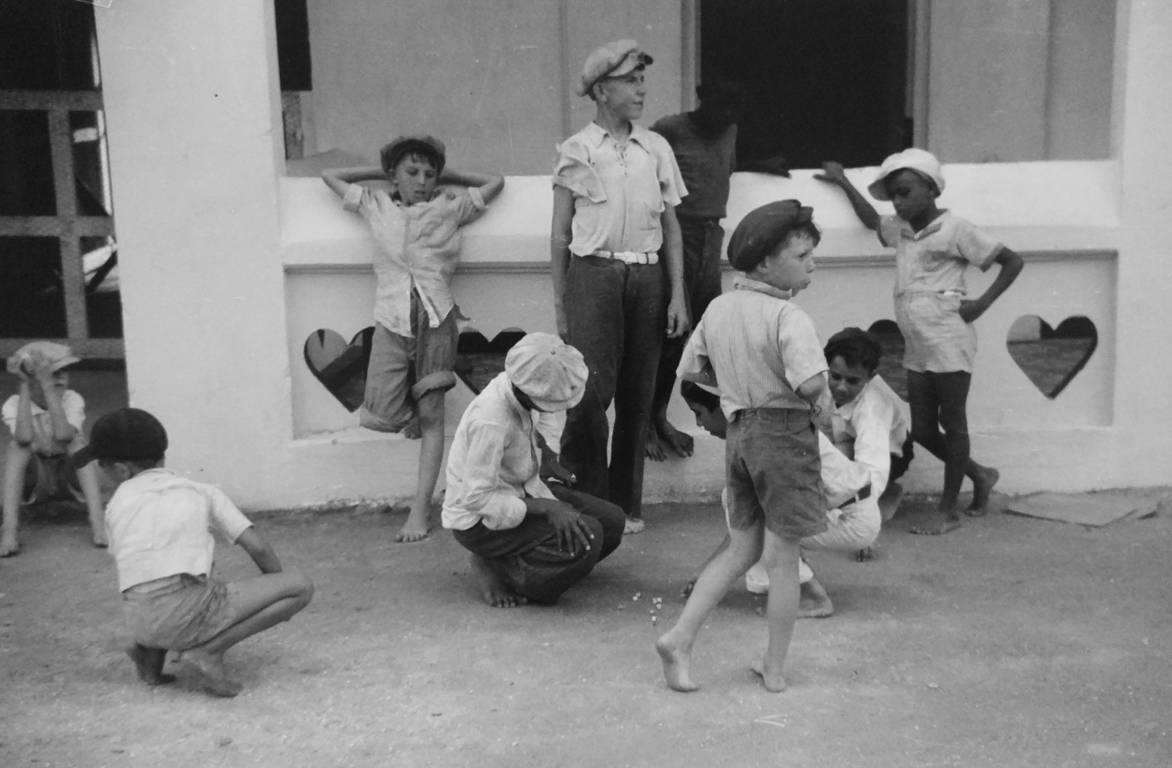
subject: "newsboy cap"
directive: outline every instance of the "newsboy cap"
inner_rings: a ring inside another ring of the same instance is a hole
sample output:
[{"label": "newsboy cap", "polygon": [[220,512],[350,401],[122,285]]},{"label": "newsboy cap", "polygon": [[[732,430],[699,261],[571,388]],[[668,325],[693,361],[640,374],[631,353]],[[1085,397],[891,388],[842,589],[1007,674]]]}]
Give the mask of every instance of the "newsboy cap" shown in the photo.
[{"label": "newsboy cap", "polygon": [[603,78],[614,77],[621,77],[635,70],[653,64],[653,58],[641,50],[635,40],[626,39],[607,43],[590,53],[585,60],[577,90],[578,96],[587,96],[593,85]]}]

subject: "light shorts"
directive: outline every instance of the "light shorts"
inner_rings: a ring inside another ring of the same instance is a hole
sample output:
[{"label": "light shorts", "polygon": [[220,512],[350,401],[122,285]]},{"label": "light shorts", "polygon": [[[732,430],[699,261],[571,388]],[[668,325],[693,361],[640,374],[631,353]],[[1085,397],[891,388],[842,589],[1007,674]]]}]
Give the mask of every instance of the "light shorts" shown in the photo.
[{"label": "light shorts", "polygon": [[895,298],[896,321],[905,341],[903,367],[911,371],[943,373],[962,371],[971,373],[977,348],[977,339],[974,327],[962,320],[958,312],[962,300],[960,296],[931,291],[906,291]]},{"label": "light shorts", "polygon": [[730,528],[744,531],[763,519],[765,527],[783,538],[799,539],[821,533],[828,528],[821,477],[821,465],[817,433],[808,410],[778,408],[743,409],[735,413],[729,424],[726,442],[726,483],[728,494],[728,520]]},{"label": "light shorts", "polygon": [[124,615],[135,642],[146,647],[173,650],[184,650],[201,645],[236,623],[237,599],[235,587],[207,577],[181,573],[133,586],[122,593]]},{"label": "light shorts", "polygon": [[365,399],[359,414],[361,426],[382,432],[399,432],[415,418],[417,400],[431,391],[445,392],[456,385],[454,369],[458,343],[457,310],[453,309],[438,327],[431,327],[427,312],[414,289],[412,294],[412,337],[403,336],[375,323],[365,387]]}]

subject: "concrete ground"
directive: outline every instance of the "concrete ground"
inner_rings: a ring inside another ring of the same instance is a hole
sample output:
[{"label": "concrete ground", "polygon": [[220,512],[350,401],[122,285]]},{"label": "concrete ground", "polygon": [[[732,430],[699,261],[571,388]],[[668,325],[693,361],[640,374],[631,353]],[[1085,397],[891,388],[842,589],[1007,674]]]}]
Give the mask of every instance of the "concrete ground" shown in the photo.
[{"label": "concrete ground", "polygon": [[[716,504],[651,506],[647,533],[631,538],[555,608],[492,609],[480,602],[463,552],[445,532],[413,546],[392,543],[400,516],[370,511],[258,516],[257,523],[288,563],[303,566],[318,584],[314,602],[294,620],[229,651],[229,668],[247,687],[235,700],[214,699],[192,688],[180,664],[177,684],[153,689],[138,683],[127,658],[112,565],[107,554],[90,546],[82,517],[75,513],[30,521],[19,557],[0,561],[0,763],[9,766],[561,766],[1167,766],[1172,764],[1172,566],[1172,519],[1167,514],[1090,529],[994,512],[941,539],[911,536],[905,530],[929,501],[911,498],[881,537],[877,560],[861,564],[840,555],[814,553],[811,560],[838,605],[833,618],[799,622],[786,668],[791,688],[780,696],[764,692],[747,668],[762,651],[766,635],[758,599],[737,588],[712,615],[695,653],[699,693],[679,694],[665,688],[652,640],[681,612],[680,589],[723,531]],[[236,548],[220,547],[217,569],[229,580],[254,572],[246,556]]]}]

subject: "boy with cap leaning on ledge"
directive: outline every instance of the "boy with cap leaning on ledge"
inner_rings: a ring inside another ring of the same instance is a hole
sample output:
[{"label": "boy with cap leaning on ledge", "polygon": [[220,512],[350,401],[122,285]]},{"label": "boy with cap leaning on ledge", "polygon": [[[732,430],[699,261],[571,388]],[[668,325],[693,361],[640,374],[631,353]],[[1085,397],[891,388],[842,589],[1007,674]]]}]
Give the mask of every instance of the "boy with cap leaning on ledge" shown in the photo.
[{"label": "boy with cap leaning on ledge", "polygon": [[[641,513],[645,448],[662,339],[686,336],[690,326],[684,288],[681,236],[674,210],[687,192],[667,139],[634,123],[642,114],[645,94],[644,70],[653,60],[632,39],[605,44],[587,57],[576,92],[595,101],[596,119],[560,145],[553,176],[554,198],[551,232],[551,264],[557,332],[583,353],[590,372],[582,402],[568,414],[562,460],[580,479],[579,488],[618,504],[628,516],[627,533],[638,533],[644,526]],[[606,414],[613,399],[616,422],[611,436]],[[667,264],[658,264],[661,252]]]},{"label": "boy with cap leaning on ledge", "polygon": [[[431,135],[400,136],[381,149],[381,167],[324,170],[322,179],[343,201],[344,209],[360,213],[367,222],[378,246],[373,264],[377,282],[374,310],[375,325],[366,379],[365,400],[360,412],[360,425],[376,431],[401,432],[408,438],[421,438],[416,490],[407,519],[395,540],[409,543],[426,537],[430,527],[430,505],[443,460],[444,394],[456,384],[454,368],[458,340],[457,311],[450,283],[459,260],[461,240],[459,228],[478,217],[503,188],[503,177],[445,169],[445,146]],[[391,192],[358,184],[370,180],[390,181]]]},{"label": "boy with cap leaning on ledge", "polygon": [[[79,465],[96,459],[105,475],[117,487],[107,507],[106,523],[111,553],[115,559],[124,613],[135,644],[127,650],[141,679],[151,686],[172,682],[174,677],[162,672],[166,650],[181,651],[180,658],[193,669],[202,687],[216,696],[231,697],[240,692],[242,685],[228,678],[223,665],[223,652],[244,639],[289,619],[311,602],[314,586],[300,570],[285,570],[273,549],[224,493],[213,486],[181,477],[162,467],[168,443],[165,429],[153,415],[140,409],[124,408],[99,418],[93,427],[90,444],[76,455]],[[220,582],[210,575],[215,541],[211,531],[244,548],[264,575],[229,583]]]},{"label": "boy with cap leaning on ledge", "polygon": [[94,546],[106,547],[103,507],[97,474],[93,467],[80,467],[72,456],[84,446],[85,401],[80,394],[69,388],[68,368],[80,361],[68,346],[46,341],[35,341],[22,346],[7,362],[7,370],[20,378],[19,391],[3,403],[2,418],[12,437],[5,456],[3,510],[3,523],[0,527],[0,557],[8,557],[19,553],[19,517],[21,504],[66,489],[75,494],[74,485],[79,488],[88,512]]},{"label": "boy with cap leaning on ledge", "polygon": [[565,410],[577,404],[585,392],[588,370],[580,352],[550,333],[529,333],[507,352],[504,372],[496,376],[467,407],[458,425],[449,453],[442,519],[444,527],[453,530],[456,541],[469,550],[484,600],[493,607],[508,607],[527,602],[551,604],[620,545],[624,527],[624,512],[612,503],[566,487],[574,478],[560,466],[548,446],[558,444]]}]

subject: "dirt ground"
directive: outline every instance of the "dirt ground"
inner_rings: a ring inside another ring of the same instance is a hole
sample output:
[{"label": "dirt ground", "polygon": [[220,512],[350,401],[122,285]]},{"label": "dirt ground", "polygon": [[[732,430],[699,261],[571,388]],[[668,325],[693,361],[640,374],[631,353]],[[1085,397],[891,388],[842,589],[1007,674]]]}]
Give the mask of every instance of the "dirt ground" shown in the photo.
[{"label": "dirt ground", "polygon": [[[180,682],[151,690],[138,682],[122,649],[125,643],[110,556],[91,547],[81,517],[29,523],[20,556],[0,562],[0,764],[4,766],[597,766],[1167,766],[1172,764],[1172,566],[1172,516],[1164,514],[1093,529],[997,513],[942,538],[911,537],[905,530],[927,500],[911,499],[881,537],[878,559],[867,563],[816,552],[811,560],[837,603],[837,616],[799,622],[787,665],[790,690],[780,695],[765,693],[747,669],[766,641],[758,599],[738,588],[712,616],[696,649],[695,674],[703,690],[685,695],[666,690],[651,642],[680,611],[679,591],[722,531],[717,505],[667,505],[648,508],[649,525],[552,608],[491,609],[479,601],[463,551],[443,532],[418,545],[394,544],[398,515],[367,511],[258,516],[258,525],[287,561],[308,569],[317,585],[315,601],[291,622],[229,651],[229,669],[247,685],[237,699],[217,700],[191,688],[179,664]],[[240,577],[253,571],[242,551],[220,547],[219,576]]]}]

